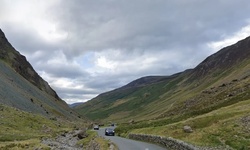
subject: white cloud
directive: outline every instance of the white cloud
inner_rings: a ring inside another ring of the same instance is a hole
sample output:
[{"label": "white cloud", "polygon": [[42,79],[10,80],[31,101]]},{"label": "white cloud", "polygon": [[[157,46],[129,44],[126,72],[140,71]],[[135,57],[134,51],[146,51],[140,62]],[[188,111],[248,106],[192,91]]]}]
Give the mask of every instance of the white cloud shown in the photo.
[{"label": "white cloud", "polygon": [[235,33],[231,34],[233,35],[226,36],[222,36],[222,40],[208,43],[208,46],[215,52],[223,48],[224,47],[234,44],[238,41],[243,39],[249,36],[250,36],[250,24],[246,26],[241,29]]},{"label": "white cloud", "polygon": [[116,67],[116,63],[115,63],[111,61],[106,59],[107,58],[103,56],[99,56],[101,57],[97,58],[96,64],[99,68],[100,67],[107,69],[111,69],[111,70],[115,68]]}]

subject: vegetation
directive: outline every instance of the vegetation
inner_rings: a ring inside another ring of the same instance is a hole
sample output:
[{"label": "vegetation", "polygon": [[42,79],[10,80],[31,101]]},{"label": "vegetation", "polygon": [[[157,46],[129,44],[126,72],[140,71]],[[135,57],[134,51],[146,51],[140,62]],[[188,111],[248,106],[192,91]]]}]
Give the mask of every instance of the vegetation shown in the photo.
[{"label": "vegetation", "polygon": [[[108,150],[110,146],[110,141],[107,140],[99,136],[98,136],[97,132],[92,130],[89,130],[87,131],[88,137],[83,139],[78,142],[79,146],[81,144],[85,145],[84,147],[86,150],[91,142],[92,142],[96,143],[99,147],[100,150]],[[113,148],[117,149],[115,145],[114,145],[115,147]]]},{"label": "vegetation", "polygon": [[[179,139],[203,147],[229,147],[234,149],[245,150],[250,149],[250,63],[250,52],[249,48],[250,42],[250,37],[245,40],[239,42],[235,45],[225,48],[213,55],[209,57],[193,69],[188,70],[174,75],[162,77],[146,77],[136,80],[121,88],[102,94],[90,101],[75,108],[79,113],[97,122],[116,122],[120,124],[116,130],[117,134],[125,137],[130,133],[154,134],[164,136],[168,136]],[[79,123],[81,117],[74,112],[66,105],[40,76],[35,73],[31,65],[26,61],[25,57],[21,55],[10,45],[2,32],[0,32],[2,38],[0,40],[0,70],[0,129],[0,149],[50,149],[45,145],[41,145],[41,139],[54,137],[62,132],[64,133],[79,127],[83,127],[85,124]],[[104,149],[108,149],[109,142],[97,136],[95,131],[87,131],[89,136],[78,143],[86,146],[93,142],[97,144]],[[183,126],[189,125],[194,131],[190,133],[183,132]]]},{"label": "vegetation", "polygon": [[[119,125],[116,129],[117,134],[125,137],[130,133],[154,134],[164,136],[170,136],[196,145],[214,147],[220,146],[225,147],[230,147],[234,149],[250,149],[249,135],[250,118],[249,114],[250,92],[250,52],[249,47],[250,43],[248,38],[239,42],[234,45],[224,48],[206,59],[193,69],[188,70],[174,75],[162,78],[152,80],[143,78],[136,80],[121,88],[102,94],[90,101],[76,108],[78,112],[93,120],[112,121],[119,123]],[[193,133],[187,133],[183,132],[183,126],[190,125],[194,131]]]},{"label": "vegetation", "polygon": [[[203,146],[216,146],[214,147],[223,146],[229,146],[235,149],[249,149],[250,143],[250,129],[249,131],[250,123],[250,99],[245,101],[241,102],[225,107],[221,108],[199,116],[172,123],[168,123],[164,125],[160,126],[148,127],[143,127],[136,129],[130,129],[130,133],[136,133],[151,134],[163,136],[176,138],[196,145]],[[193,133],[185,133],[183,130],[183,126],[190,125],[194,131]],[[125,133],[126,128],[120,126],[117,131],[122,132],[120,133]],[[139,126],[139,122],[137,126]]]},{"label": "vegetation", "polygon": [[82,124],[78,122],[73,123],[66,120],[57,119],[51,118],[47,118],[43,116],[36,114],[25,112],[18,109],[6,106],[1,104],[0,107],[0,114],[1,118],[0,123],[0,149],[25,149],[46,148],[46,146],[40,143],[42,138],[49,137],[54,137],[58,134],[62,132],[73,130],[77,125],[81,126]]}]

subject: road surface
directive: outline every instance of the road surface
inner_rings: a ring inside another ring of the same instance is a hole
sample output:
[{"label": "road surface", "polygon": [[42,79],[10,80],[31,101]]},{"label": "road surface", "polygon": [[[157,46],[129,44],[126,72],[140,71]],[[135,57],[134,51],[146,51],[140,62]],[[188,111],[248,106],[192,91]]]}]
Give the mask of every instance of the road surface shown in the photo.
[{"label": "road surface", "polygon": [[105,138],[110,140],[118,146],[119,150],[166,150],[166,148],[161,147],[157,145],[152,144],[138,141],[128,139],[116,136],[105,136],[105,128],[100,128],[98,131],[99,136],[101,136]]}]

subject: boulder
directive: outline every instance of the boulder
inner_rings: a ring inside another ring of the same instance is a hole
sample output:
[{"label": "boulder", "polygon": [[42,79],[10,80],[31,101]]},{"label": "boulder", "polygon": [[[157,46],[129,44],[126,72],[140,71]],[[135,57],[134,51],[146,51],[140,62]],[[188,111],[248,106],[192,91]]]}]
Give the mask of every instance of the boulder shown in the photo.
[{"label": "boulder", "polygon": [[183,128],[183,131],[186,133],[192,133],[193,131],[191,127],[187,125],[186,124]]},{"label": "boulder", "polygon": [[135,121],[133,119],[129,121],[130,124],[134,124]]},{"label": "boulder", "polygon": [[77,133],[77,137],[80,139],[82,139],[88,137],[88,133],[87,135],[86,130],[81,130]]}]

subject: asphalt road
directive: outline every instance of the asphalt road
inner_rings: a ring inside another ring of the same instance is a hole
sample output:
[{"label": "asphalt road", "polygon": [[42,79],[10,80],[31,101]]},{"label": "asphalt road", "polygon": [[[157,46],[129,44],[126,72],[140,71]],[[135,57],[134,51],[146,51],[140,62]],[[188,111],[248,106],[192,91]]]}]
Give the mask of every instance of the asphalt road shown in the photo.
[{"label": "asphalt road", "polygon": [[100,128],[98,131],[99,136],[101,136],[105,138],[110,140],[118,146],[119,150],[166,150],[166,149],[161,147],[157,145],[152,144],[138,141],[128,139],[116,136],[106,136],[105,133],[105,128]]}]

